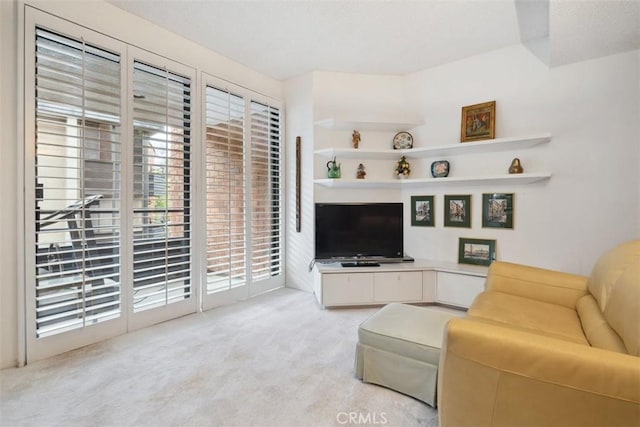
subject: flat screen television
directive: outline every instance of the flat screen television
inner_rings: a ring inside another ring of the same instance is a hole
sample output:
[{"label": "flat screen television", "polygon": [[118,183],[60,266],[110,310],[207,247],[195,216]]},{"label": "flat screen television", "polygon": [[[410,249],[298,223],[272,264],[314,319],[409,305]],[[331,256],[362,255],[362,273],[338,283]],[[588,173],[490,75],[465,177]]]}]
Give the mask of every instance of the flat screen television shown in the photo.
[{"label": "flat screen television", "polygon": [[360,258],[386,258],[390,260],[402,260],[403,254],[403,203],[315,203],[315,256],[316,260]]}]

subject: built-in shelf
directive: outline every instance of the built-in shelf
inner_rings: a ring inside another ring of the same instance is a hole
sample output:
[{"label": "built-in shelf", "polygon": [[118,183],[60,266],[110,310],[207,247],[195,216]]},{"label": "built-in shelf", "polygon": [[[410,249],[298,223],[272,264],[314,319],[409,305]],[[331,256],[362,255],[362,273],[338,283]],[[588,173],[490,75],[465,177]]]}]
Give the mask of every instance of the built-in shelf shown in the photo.
[{"label": "built-in shelf", "polygon": [[333,188],[397,188],[401,187],[460,184],[481,184],[488,185],[511,184],[529,184],[550,179],[551,173],[543,172],[541,173],[531,173],[485,176],[452,177],[440,178],[406,179],[379,180],[357,179],[316,179],[313,183],[323,186]]},{"label": "built-in shelf", "polygon": [[[529,149],[550,142],[551,134],[540,134],[531,136],[502,138],[473,142],[448,144],[436,146],[418,147],[402,150],[395,150],[390,147],[382,149],[372,149],[365,146],[359,149],[349,148],[322,148],[314,151],[315,156],[332,159],[381,160],[397,161],[400,156],[404,156],[409,159],[422,159],[461,155]],[[549,180],[551,176],[551,172],[532,172],[534,173],[467,176],[455,176],[443,178],[391,179],[385,180],[361,179],[315,179],[314,183],[318,185],[333,188],[405,188],[442,185],[465,184],[499,185],[526,184]],[[316,126],[334,130],[400,131],[412,129],[424,124],[424,120],[408,121],[378,121],[372,122],[329,119],[315,121]]]},{"label": "built-in shelf", "polygon": [[525,149],[534,147],[546,143],[550,143],[551,137],[549,134],[535,136],[512,138],[502,138],[484,141],[453,144],[438,146],[424,147],[402,150],[386,149],[374,150],[376,149],[328,148],[315,150],[315,154],[327,158],[368,159],[378,160],[383,159],[394,159],[400,156],[404,156],[411,159],[467,154],[496,152],[517,149]]},{"label": "built-in shelf", "polygon": [[326,119],[315,121],[316,126],[334,130],[357,130],[361,131],[365,130],[372,131],[387,131],[391,132],[396,131],[405,131],[425,124],[424,120],[394,121],[359,121],[341,120],[330,118]]}]

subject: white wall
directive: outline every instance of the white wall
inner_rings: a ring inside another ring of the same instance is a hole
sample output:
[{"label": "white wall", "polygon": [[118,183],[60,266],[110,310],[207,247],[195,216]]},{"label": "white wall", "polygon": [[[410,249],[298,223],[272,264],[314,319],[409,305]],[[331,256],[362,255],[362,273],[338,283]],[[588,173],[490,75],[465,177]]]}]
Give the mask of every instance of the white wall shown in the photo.
[{"label": "white wall", "polygon": [[[640,156],[640,106],[639,51],[616,55],[549,69],[522,46],[514,46],[407,76],[407,93],[411,103],[428,123],[415,132],[419,144],[436,145],[459,142],[461,106],[492,100],[497,102],[496,137],[513,137],[549,132],[553,139],[547,146],[496,154],[449,158],[452,164],[452,174],[485,173],[505,173],[513,156],[521,159],[526,172],[549,170],[553,175],[548,182],[530,185],[508,186],[475,186],[414,189],[403,194],[404,201],[409,203],[411,194],[436,194],[436,228],[408,227],[405,231],[405,250],[413,256],[456,261],[458,237],[496,238],[498,259],[588,275],[596,259],[602,252],[623,241],[640,237],[639,176]],[[481,194],[489,192],[515,192],[514,230],[481,228]],[[443,194],[472,194],[472,229],[443,228]]]},{"label": "white wall", "polygon": [[1,307],[0,322],[0,369],[18,364],[18,321],[18,305],[24,305],[18,300],[19,278],[19,242],[23,241],[16,208],[21,202],[18,196],[20,179],[22,172],[19,159],[23,144],[18,139],[18,132],[22,126],[17,115],[20,93],[18,69],[19,52],[18,47],[19,13],[26,4],[139,47],[182,63],[195,69],[248,88],[272,98],[282,99],[282,83],[224,57],[102,1],[0,1],[0,91],[0,163],[0,240],[1,244],[0,268],[0,303]]},{"label": "white wall", "polygon": [[[308,291],[312,291],[312,279],[308,267],[314,255],[313,240],[314,236],[313,191],[313,158],[314,140],[313,129],[310,125],[313,121],[313,75],[309,73],[287,81],[284,86],[284,94],[287,106],[286,123],[286,169],[287,173],[286,184],[287,191],[286,198],[286,275],[285,280],[286,286]],[[301,232],[296,231],[296,136],[301,136],[301,189],[300,193],[301,213]]]}]

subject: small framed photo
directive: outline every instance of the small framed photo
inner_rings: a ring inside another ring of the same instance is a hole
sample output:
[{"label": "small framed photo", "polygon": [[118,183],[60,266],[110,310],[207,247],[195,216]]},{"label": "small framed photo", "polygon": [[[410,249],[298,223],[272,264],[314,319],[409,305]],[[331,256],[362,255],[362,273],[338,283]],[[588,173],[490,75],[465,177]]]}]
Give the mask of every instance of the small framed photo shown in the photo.
[{"label": "small framed photo", "polygon": [[471,195],[445,195],[444,200],[444,225],[450,227],[471,228]]},{"label": "small framed photo", "polygon": [[461,138],[461,142],[465,142],[491,139],[495,138],[496,101],[488,102],[462,107]]},{"label": "small framed photo", "polygon": [[483,194],[483,202],[482,227],[491,228],[498,228],[513,229],[513,194],[495,193]]},{"label": "small framed photo", "polygon": [[434,213],[434,196],[411,196],[411,226],[422,226],[431,227],[435,226]]},{"label": "small framed photo", "polygon": [[496,259],[495,251],[496,249],[496,242],[495,240],[459,238],[459,247],[458,262],[462,264],[468,264],[488,266],[490,265],[492,261]]}]

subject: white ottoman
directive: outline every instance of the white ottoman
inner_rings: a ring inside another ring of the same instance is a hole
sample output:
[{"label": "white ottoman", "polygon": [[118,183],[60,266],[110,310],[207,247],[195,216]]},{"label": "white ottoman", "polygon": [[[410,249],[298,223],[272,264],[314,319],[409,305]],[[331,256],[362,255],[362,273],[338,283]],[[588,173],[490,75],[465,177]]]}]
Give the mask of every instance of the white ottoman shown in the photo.
[{"label": "white ottoman", "polygon": [[356,377],[365,382],[381,385],[416,398],[434,407],[436,406],[437,371],[439,362],[440,350],[445,325],[451,318],[464,316],[466,313],[437,307],[422,307],[396,303],[392,303],[382,308],[359,326],[356,350],[355,367]]}]

